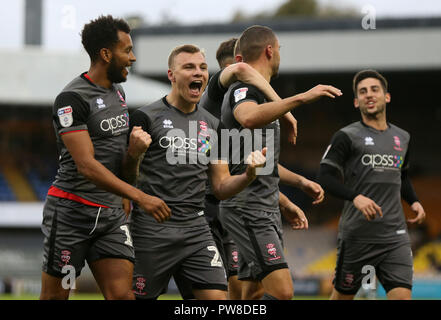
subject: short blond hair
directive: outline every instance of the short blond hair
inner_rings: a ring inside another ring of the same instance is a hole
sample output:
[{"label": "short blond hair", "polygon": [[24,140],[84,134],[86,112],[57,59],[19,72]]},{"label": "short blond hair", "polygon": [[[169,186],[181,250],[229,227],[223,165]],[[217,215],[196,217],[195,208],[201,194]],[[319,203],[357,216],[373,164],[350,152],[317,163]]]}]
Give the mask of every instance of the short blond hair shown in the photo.
[{"label": "short blond hair", "polygon": [[184,44],[186,45],[181,45],[174,48],[171,52],[168,59],[168,65],[169,69],[171,69],[173,65],[176,56],[181,53],[184,52],[193,54],[196,53],[201,52],[204,57],[206,57],[204,53],[198,46],[190,44]]}]

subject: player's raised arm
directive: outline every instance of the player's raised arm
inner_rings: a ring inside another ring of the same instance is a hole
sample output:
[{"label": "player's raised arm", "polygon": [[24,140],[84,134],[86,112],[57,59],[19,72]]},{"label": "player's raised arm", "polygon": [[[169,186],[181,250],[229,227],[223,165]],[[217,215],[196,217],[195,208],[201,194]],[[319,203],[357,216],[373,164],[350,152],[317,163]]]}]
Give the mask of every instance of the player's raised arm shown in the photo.
[{"label": "player's raised arm", "polygon": [[[240,62],[228,66],[220,72],[219,81],[224,88],[226,88],[236,81],[240,81],[244,83],[251,84],[258,88],[265,96],[268,101],[280,101],[282,100],[269,83],[258,71],[246,63]],[[291,113],[287,112],[282,117],[283,120],[288,129],[289,134],[288,139],[289,143],[295,144],[297,135],[297,121]]]},{"label": "player's raised arm", "polygon": [[253,101],[246,101],[242,103],[235,109],[234,114],[235,117],[242,126],[252,129],[264,126],[276,120],[281,117],[289,111],[303,104],[311,103],[322,97],[328,96],[326,97],[334,98],[342,95],[342,92],[338,89],[332,86],[326,85],[318,85],[308,91],[279,101],[275,101],[262,104],[258,104]]}]

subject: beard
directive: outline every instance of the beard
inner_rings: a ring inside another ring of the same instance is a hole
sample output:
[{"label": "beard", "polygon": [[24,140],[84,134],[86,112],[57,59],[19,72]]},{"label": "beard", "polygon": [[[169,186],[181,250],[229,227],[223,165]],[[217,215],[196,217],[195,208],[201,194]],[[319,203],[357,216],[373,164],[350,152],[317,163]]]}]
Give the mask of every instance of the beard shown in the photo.
[{"label": "beard", "polygon": [[109,80],[113,83],[118,83],[125,82],[127,79],[123,76],[122,71],[123,71],[125,67],[119,66],[116,62],[116,60],[113,56],[108,67],[107,72],[107,76]]},{"label": "beard", "polygon": [[272,69],[272,73],[271,80],[276,79],[278,78],[279,74],[279,64],[275,65],[274,65]]},{"label": "beard", "polygon": [[367,107],[361,109],[362,113],[368,118],[372,118],[373,119],[377,118],[378,115],[384,112],[385,108],[385,104],[380,104],[379,106],[378,104],[376,111],[374,112],[369,112]]}]

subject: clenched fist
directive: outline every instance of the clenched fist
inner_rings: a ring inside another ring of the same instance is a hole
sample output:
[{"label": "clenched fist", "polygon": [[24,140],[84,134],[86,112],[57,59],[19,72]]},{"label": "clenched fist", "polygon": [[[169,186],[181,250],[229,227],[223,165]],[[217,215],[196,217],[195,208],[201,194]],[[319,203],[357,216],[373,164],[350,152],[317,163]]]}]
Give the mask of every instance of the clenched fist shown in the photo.
[{"label": "clenched fist", "polygon": [[142,154],[146,152],[152,141],[151,136],[140,127],[138,126],[134,126],[130,135],[129,142],[128,150],[128,154],[135,159],[139,158]]},{"label": "clenched fist", "polygon": [[265,147],[260,151],[256,150],[256,151],[250,153],[245,162],[248,166],[247,165],[246,173],[248,177],[254,179],[256,176],[256,169],[262,167],[264,167],[266,161],[266,157],[267,148]]}]

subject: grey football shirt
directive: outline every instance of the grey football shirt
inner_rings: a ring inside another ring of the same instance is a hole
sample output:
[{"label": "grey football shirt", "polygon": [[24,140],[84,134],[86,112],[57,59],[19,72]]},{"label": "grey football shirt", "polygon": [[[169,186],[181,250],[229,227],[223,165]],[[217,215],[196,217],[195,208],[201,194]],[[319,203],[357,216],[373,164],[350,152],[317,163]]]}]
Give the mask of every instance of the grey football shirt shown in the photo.
[{"label": "grey football shirt", "polygon": [[95,159],[117,176],[121,177],[122,161],[126,151],[127,135],[129,128],[129,115],[124,92],[121,86],[114,83],[110,89],[104,88],[94,84],[87,78],[87,74],[83,73],[68,84],[56,98],[53,108],[53,122],[55,130],[59,155],[59,168],[53,185],[59,189],[95,203],[111,207],[121,207],[121,197],[99,188],[79,173],[76,165],[72,157],[62,141],[61,136],[76,131],[87,130],[93,143]]},{"label": "grey football shirt", "polygon": [[221,109],[224,96],[228,89],[222,86],[219,80],[222,70],[220,70],[212,76],[201,98],[199,105],[200,106],[210,112],[214,116],[218,119],[222,118],[221,117]]},{"label": "grey football shirt", "polygon": [[[221,129],[221,122],[203,108],[197,107],[192,113],[184,113],[167,102],[166,97],[139,109],[132,113],[130,127],[139,126],[151,135],[152,142],[143,159],[140,166],[140,173],[138,179],[138,187],[146,193],[160,198],[172,209],[172,217],[163,224],[173,226],[191,225],[192,221],[203,215],[206,184],[210,161],[217,159],[218,133]],[[156,221],[136,206],[133,217],[134,223]]]},{"label": "grey football shirt", "polygon": [[[218,119],[222,118],[221,117],[221,108],[224,96],[227,90],[227,89],[222,86],[219,80],[222,70],[220,70],[212,76],[202,96],[200,101],[199,106],[205,109]],[[209,178],[206,184],[206,195],[207,195],[213,198],[214,195],[211,189],[211,183]],[[216,213],[209,210],[206,213],[206,218],[210,220],[214,218],[213,215]]]},{"label": "grey football shirt", "polygon": [[341,172],[345,185],[376,202],[382,208],[383,218],[377,216],[374,220],[368,221],[359,210],[355,208],[352,201],[345,201],[339,224],[339,237],[346,240],[374,243],[409,241],[405,219],[401,203],[401,171],[408,166],[407,154],[410,137],[409,133],[392,124],[388,124],[388,128],[382,132],[366,125],[360,121],[343,128],[334,135],[321,163],[333,166]]},{"label": "grey football shirt", "polygon": [[266,168],[264,174],[258,175],[256,179],[246,188],[241,192],[229,199],[221,201],[220,207],[238,207],[250,210],[273,212],[279,212],[279,178],[277,165],[279,161],[280,145],[280,130],[279,119],[259,129],[250,130],[242,127],[240,123],[234,118],[234,110],[242,103],[248,101],[252,101],[258,104],[262,104],[266,102],[263,93],[253,85],[240,82],[235,82],[229,88],[224,98],[221,113],[221,119],[226,128],[230,130],[230,171],[232,175],[241,174],[246,170],[245,160],[247,156],[251,151],[260,150],[264,147],[268,147],[266,159]]}]

